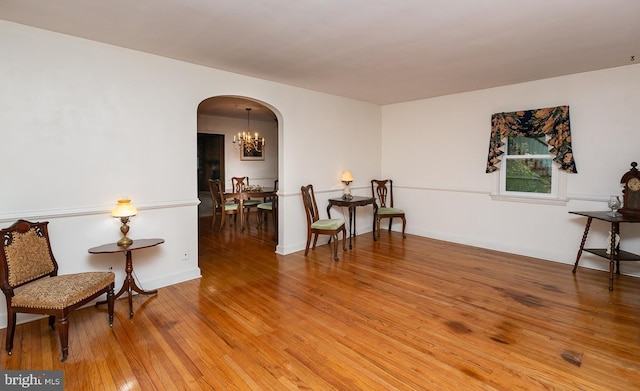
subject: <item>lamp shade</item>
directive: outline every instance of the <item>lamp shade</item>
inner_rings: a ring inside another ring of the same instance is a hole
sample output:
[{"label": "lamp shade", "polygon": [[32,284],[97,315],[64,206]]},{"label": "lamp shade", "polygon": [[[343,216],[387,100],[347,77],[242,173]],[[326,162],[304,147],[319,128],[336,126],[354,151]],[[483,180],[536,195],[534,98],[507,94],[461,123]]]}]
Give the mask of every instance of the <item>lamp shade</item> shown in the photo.
[{"label": "lamp shade", "polygon": [[343,182],[352,182],[353,180],[353,176],[351,172],[349,171],[345,171],[342,173],[341,180]]},{"label": "lamp shade", "polygon": [[123,200],[117,200],[118,204],[116,206],[112,211],[112,216],[118,218],[135,216],[138,210],[132,205],[130,200],[125,199]]}]

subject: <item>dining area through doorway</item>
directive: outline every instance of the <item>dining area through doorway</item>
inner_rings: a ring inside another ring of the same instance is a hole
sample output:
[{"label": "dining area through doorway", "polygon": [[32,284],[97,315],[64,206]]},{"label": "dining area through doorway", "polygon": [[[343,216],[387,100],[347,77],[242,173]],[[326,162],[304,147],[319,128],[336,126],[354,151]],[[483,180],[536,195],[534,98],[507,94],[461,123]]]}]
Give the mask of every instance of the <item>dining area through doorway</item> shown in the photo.
[{"label": "dining area through doorway", "polygon": [[[240,213],[233,215],[227,216],[223,223],[224,225],[218,229],[218,226],[212,229],[212,224],[214,220],[214,202],[210,193],[200,191],[198,194],[200,201],[198,208],[199,230],[199,241],[205,240],[213,240],[220,241],[231,247],[243,247],[247,240],[251,242],[255,245],[261,243],[261,245],[274,251],[277,244],[277,219],[270,216],[261,216],[258,209],[254,208],[241,216]],[[275,198],[274,190],[265,188],[261,195],[267,194]],[[224,192],[233,199],[233,194],[229,188]],[[275,209],[272,213],[277,213],[277,206]],[[199,246],[201,252],[203,246]]]}]

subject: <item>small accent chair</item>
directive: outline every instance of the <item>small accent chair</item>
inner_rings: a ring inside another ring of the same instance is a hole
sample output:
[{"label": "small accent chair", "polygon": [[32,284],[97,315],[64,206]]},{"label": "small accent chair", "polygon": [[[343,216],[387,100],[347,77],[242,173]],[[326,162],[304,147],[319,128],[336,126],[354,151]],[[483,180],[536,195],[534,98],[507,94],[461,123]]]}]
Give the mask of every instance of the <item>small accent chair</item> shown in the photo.
[{"label": "small accent chair", "polygon": [[402,231],[403,238],[406,238],[405,230],[406,228],[406,223],[405,212],[402,210],[394,207],[393,193],[392,180],[390,179],[381,180],[373,179],[371,182],[372,196],[376,198],[379,205],[376,218],[376,228],[378,237],[380,237],[380,223],[382,218],[389,218],[389,233],[391,229],[393,218],[401,218],[403,222]]},{"label": "small accent chair", "polygon": [[58,317],[58,328],[62,357],[61,362],[68,358],[68,337],[69,323],[68,316],[71,311],[81,307],[105,293],[107,297],[109,326],[113,325],[114,305],[114,285],[115,275],[111,272],[88,272],[57,276],[58,266],[51,249],[47,228],[48,222],[33,223],[23,220],[19,220],[8,228],[0,230],[0,269],[1,287],[6,299],[7,314],[6,349],[11,356],[16,325],[16,313],[31,313],[49,315],[49,326],[54,330],[55,318]]},{"label": "small accent chair", "polygon": [[238,204],[232,202],[230,203],[226,202],[223,190],[220,184],[219,178],[214,180],[210,179],[208,180],[212,203],[213,213],[211,227],[212,232],[218,219],[217,215],[220,215],[220,222],[218,227],[218,231],[221,231],[225,224],[226,217],[232,215],[237,216],[238,212]]},{"label": "small accent chair", "polygon": [[[258,213],[258,225],[259,227],[264,221],[266,225],[265,215],[271,214],[273,221],[274,225],[277,230],[277,209],[276,211],[277,206],[277,202],[276,200],[277,196],[272,197],[274,198],[264,200],[266,201],[257,205]],[[274,192],[277,192],[278,188],[278,182],[277,178],[274,182]]]},{"label": "small accent chair", "polygon": [[[249,181],[249,177],[231,177],[232,187],[232,191],[236,193],[245,192],[246,187],[250,186]],[[249,214],[254,207],[257,211],[257,205],[262,202],[248,198],[243,201],[243,205],[245,210],[247,214],[247,223]]]},{"label": "small accent chair", "polygon": [[306,215],[308,232],[307,233],[307,239],[305,251],[305,256],[307,256],[312,234],[314,237],[312,249],[315,249],[319,234],[330,235],[334,240],[334,260],[337,261],[339,260],[337,253],[338,249],[338,233],[342,231],[343,245],[343,251],[347,251],[346,244],[346,234],[345,223],[343,219],[319,219],[318,210],[314,193],[313,187],[310,183],[309,185],[301,187],[301,191]]}]

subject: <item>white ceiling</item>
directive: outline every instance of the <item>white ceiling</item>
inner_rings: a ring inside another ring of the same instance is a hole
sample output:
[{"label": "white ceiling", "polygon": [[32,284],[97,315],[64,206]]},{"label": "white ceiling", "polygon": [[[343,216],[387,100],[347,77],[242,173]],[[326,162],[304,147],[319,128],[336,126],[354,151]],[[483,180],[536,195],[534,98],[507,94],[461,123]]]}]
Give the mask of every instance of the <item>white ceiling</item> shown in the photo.
[{"label": "white ceiling", "polygon": [[[19,23],[246,75],[383,105],[552,77],[631,64],[634,55],[640,63],[640,0],[244,0],[0,0],[0,18]],[[244,106],[236,108],[246,116]]]}]

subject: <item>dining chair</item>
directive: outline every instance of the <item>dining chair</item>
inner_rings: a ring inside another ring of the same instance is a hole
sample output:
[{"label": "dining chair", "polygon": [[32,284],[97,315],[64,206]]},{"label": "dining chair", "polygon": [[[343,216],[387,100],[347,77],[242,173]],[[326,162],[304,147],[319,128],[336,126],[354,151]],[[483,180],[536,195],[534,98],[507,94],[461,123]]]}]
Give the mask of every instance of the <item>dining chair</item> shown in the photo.
[{"label": "dining chair", "polygon": [[264,200],[266,201],[257,205],[258,215],[258,227],[264,222],[266,225],[267,221],[265,219],[266,215],[271,214],[273,222],[275,227],[277,227],[276,220],[277,216],[276,215],[277,212],[275,208],[275,200],[277,196],[275,193],[277,193],[278,187],[278,182],[277,178],[274,182],[274,196]]},{"label": "dining chair", "polygon": [[339,260],[337,253],[338,249],[338,233],[342,232],[343,251],[347,251],[346,244],[346,234],[345,223],[343,219],[320,219],[314,193],[313,187],[311,184],[301,187],[301,193],[306,214],[307,226],[307,239],[305,251],[305,257],[308,253],[312,235],[314,236],[312,249],[315,249],[319,234],[328,235],[334,239],[334,260],[337,261]]},{"label": "dining chair", "polygon": [[[244,192],[250,186],[249,181],[249,177],[231,177],[232,187],[232,191],[236,193]],[[261,201],[249,198],[243,200],[244,209],[246,213],[246,222],[248,223],[249,214],[253,209],[257,210],[257,205],[261,203]]]},{"label": "dining chair", "polygon": [[87,272],[72,274],[58,275],[58,265],[52,252],[48,231],[48,222],[31,223],[25,220],[19,220],[8,228],[0,230],[0,279],[1,287],[6,299],[7,316],[6,347],[8,354],[12,354],[17,317],[17,313],[26,313],[48,315],[49,328],[54,329],[56,318],[62,356],[61,361],[65,361],[68,356],[69,313],[73,310],[77,309],[106,293],[107,297],[109,326],[112,326],[114,313],[114,285],[115,275],[111,272]]},{"label": "dining chair", "polygon": [[227,202],[219,179],[214,179],[216,180],[208,179],[210,193],[212,200],[212,205],[213,213],[211,227],[212,232],[220,215],[220,221],[218,231],[221,231],[224,227],[227,216],[232,216],[236,217],[238,213],[238,204],[234,202]]},{"label": "dining chair", "polygon": [[376,198],[379,205],[376,216],[376,228],[378,237],[380,237],[380,223],[383,218],[389,218],[389,233],[391,229],[393,218],[401,218],[403,223],[402,230],[403,238],[406,238],[405,230],[406,228],[406,222],[405,213],[402,209],[394,208],[393,189],[393,181],[390,179],[381,180],[373,179],[371,183],[372,196]]}]

